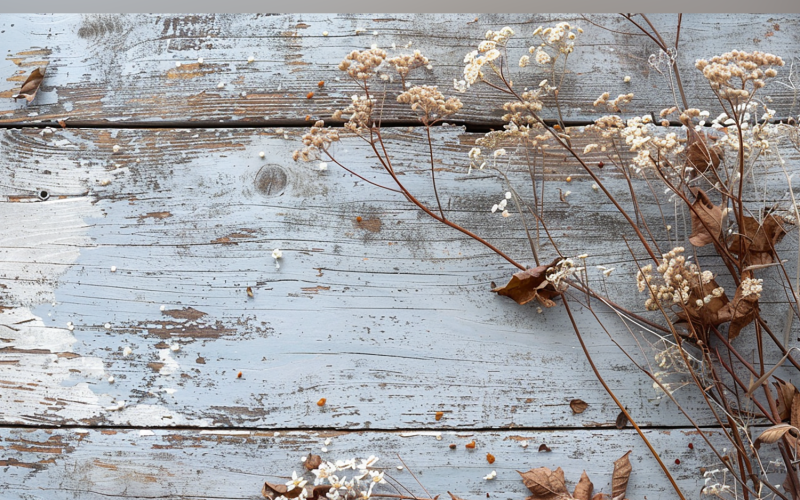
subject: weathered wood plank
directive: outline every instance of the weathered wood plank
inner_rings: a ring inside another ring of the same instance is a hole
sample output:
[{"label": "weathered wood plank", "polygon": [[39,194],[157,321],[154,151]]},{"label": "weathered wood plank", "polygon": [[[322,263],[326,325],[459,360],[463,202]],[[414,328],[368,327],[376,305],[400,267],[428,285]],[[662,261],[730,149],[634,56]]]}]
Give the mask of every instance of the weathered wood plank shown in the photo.
[{"label": "weathered wood plank", "polygon": [[[511,26],[519,35],[509,44],[513,79],[517,87],[534,86],[549,76],[534,64],[517,75],[517,61],[533,41],[529,34],[540,25],[552,25],[567,19],[586,30],[570,60],[571,72],[561,93],[565,119],[592,119],[606,113],[590,104],[606,90],[614,96],[631,92],[637,96],[626,112],[641,115],[671,106],[674,100],[666,79],[648,65],[648,56],[658,50],[648,38],[622,35],[635,29],[617,15],[592,15],[588,18],[599,27],[576,15],[531,14],[441,15],[424,14],[292,15],[5,15],[0,19],[0,44],[8,50],[0,69],[7,82],[0,89],[0,98],[11,98],[34,67],[48,65],[44,85],[33,104],[8,100],[0,109],[1,122],[67,119],[162,123],[176,120],[227,123],[328,118],[335,109],[346,106],[358,88],[335,69],[346,53],[376,44],[394,54],[420,49],[432,61],[432,70],[422,70],[424,83],[450,88],[454,78],[462,78],[464,55],[478,45],[487,30]],[[704,78],[693,66],[695,60],[734,50],[773,52],[792,62],[800,39],[800,18],[796,15],[688,14],[684,16],[678,57],[690,106],[709,109],[715,117],[719,108]],[[484,85],[462,95],[466,107],[454,118],[476,123],[498,122],[504,98]],[[772,83],[763,94],[780,117],[798,114],[797,79],[788,66],[780,71],[781,85]],[[677,15],[653,15],[653,21],[667,40],[673,40]],[[389,98],[383,115],[384,119],[414,119],[412,113]],[[631,76],[630,84],[622,82],[625,75]],[[551,110],[544,116],[555,118]]]},{"label": "weathered wood plank", "polygon": [[[7,500],[42,498],[62,500],[90,500],[113,497],[138,498],[193,498],[258,499],[264,481],[285,483],[294,471],[303,473],[301,457],[316,453],[329,460],[380,457],[375,466],[420,496],[424,494],[407,470],[398,470],[398,454],[431,495],[453,493],[464,498],[524,498],[528,493],[516,471],[543,466],[564,469],[570,492],[584,469],[595,484],[595,490],[609,493],[613,461],[631,449],[632,472],[627,498],[670,499],[675,497],[658,466],[637,435],[631,429],[523,432],[507,431],[480,432],[443,431],[438,441],[435,433],[353,432],[192,431],[120,429],[0,429],[0,494]],[[647,431],[647,435],[687,494],[698,491],[705,483],[700,467],[717,468],[716,460],[696,432],[676,431]],[[553,450],[549,453],[536,451],[543,442]],[[498,478],[488,481],[482,478],[494,469]],[[708,433],[715,444],[721,443],[718,432]],[[478,446],[470,451],[463,446],[474,439]],[[495,464],[487,464],[486,452],[496,456]],[[328,437],[327,453],[320,451]],[[520,446],[523,440],[530,442],[527,448]],[[450,443],[458,444],[455,450],[448,449]]]},{"label": "weathered wood plank", "polygon": [[[449,428],[613,426],[618,411],[592,375],[561,307],[537,315],[535,305],[523,307],[489,293],[490,282],[506,280],[515,269],[474,241],[431,220],[395,194],[376,189],[339,170],[318,171],[316,165],[290,162],[299,132],[240,130],[59,130],[48,136],[32,130],[3,131],[0,153],[5,202],[0,203],[0,283],[3,287],[0,358],[3,389],[2,422],[38,425],[236,426],[413,429]],[[619,238],[630,231],[584,175],[567,184],[562,176],[577,169],[560,158],[548,167],[547,216],[565,254],[590,253],[588,264],[618,267],[605,284],[621,304],[642,311],[633,281],[636,270]],[[476,136],[453,126],[437,130],[433,141],[444,150],[437,182],[447,214],[528,262],[531,251],[515,217],[504,219],[488,210],[507,190],[502,181],[484,171],[466,175],[465,157]],[[577,317],[606,379],[642,425],[686,425],[672,403],[657,400],[650,380],[637,372],[586,312]],[[433,203],[428,176],[410,142],[423,132],[403,129],[388,136],[397,170],[411,189]],[[357,170],[382,183],[383,179],[360,142],[346,139],[337,150]],[[700,423],[713,423],[698,400],[687,398],[686,405]],[[576,397],[591,403],[588,411],[573,416],[567,402]],[[649,359],[661,348],[652,336],[638,339]],[[617,328],[615,340],[638,353],[638,342]],[[628,185],[608,174],[611,190],[624,198]],[[572,205],[560,202],[557,188],[570,186]],[[268,168],[286,185],[261,183]],[[279,270],[270,255],[274,247],[284,250]],[[652,199],[642,199],[642,210],[656,214]],[[45,189],[50,197],[45,203],[34,197]],[[433,419],[436,410],[446,415],[439,423]],[[615,321],[610,312],[600,312],[604,320]],[[512,173],[516,181],[524,182],[523,172]],[[592,268],[595,283],[605,278]]]}]

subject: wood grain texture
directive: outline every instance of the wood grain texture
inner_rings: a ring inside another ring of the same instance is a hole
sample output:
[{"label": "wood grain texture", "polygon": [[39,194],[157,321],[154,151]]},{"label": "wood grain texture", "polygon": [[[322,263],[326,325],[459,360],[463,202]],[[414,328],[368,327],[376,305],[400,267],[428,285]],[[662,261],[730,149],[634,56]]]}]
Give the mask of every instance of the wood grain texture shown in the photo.
[{"label": "wood grain texture", "polygon": [[[612,427],[618,412],[591,373],[561,306],[539,314],[534,304],[523,307],[489,292],[491,282],[504,283],[516,269],[478,243],[430,219],[394,193],[385,192],[331,166],[329,171],[289,160],[300,132],[222,129],[159,131],[5,131],[1,143],[7,201],[0,206],[8,242],[0,282],[5,286],[3,324],[10,328],[1,351],[5,406],[2,422],[38,425],[131,425],[367,429]],[[619,238],[634,234],[573,163],[556,156],[547,163],[546,215],[565,255],[590,254],[587,264],[618,268],[608,279],[592,267],[589,277],[628,307],[643,310],[633,284],[636,269]],[[502,179],[484,170],[467,175],[466,154],[477,136],[446,126],[433,135],[442,161],[436,180],[448,215],[524,261],[531,261],[530,248],[516,217],[504,218],[488,209],[507,191]],[[578,312],[578,319],[604,376],[643,426],[682,426],[686,423],[672,403],[659,400],[650,380],[636,371],[587,312]],[[400,129],[386,136],[397,170],[408,187],[433,205],[428,171],[418,165],[416,147],[423,131]],[[619,342],[646,362],[662,347],[657,337],[625,334],[610,311],[599,311]],[[379,183],[387,181],[358,140],[346,139],[336,149],[353,168]],[[684,402],[700,423],[712,423],[701,402],[688,397]],[[628,185],[608,171],[609,189],[624,199]],[[590,403],[588,411],[573,416],[568,404],[575,397]],[[509,176],[520,186],[530,182],[523,171],[512,167]],[[642,199],[642,210],[653,217],[658,213],[653,199]],[[560,202],[558,189],[571,189],[570,203]],[[277,270],[271,252],[277,247],[284,251]],[[45,203],[30,195],[45,189],[51,194]],[[67,223],[75,227],[73,239],[62,240]],[[63,245],[69,250],[57,256],[51,249]],[[576,146],[589,140],[575,131]],[[543,261],[555,253],[543,245]],[[780,297],[773,306],[781,319]],[[48,157],[39,164],[26,159]]]},{"label": "wood grain texture", "polygon": [[[32,69],[46,64],[48,74],[34,103],[6,101],[0,110],[0,122],[51,120],[110,121],[117,123],[186,121],[231,124],[293,122],[330,117],[333,110],[346,106],[358,88],[335,68],[351,50],[364,50],[375,44],[393,54],[420,50],[430,59],[433,69],[423,69],[413,81],[452,89],[452,80],[462,78],[464,55],[478,45],[487,30],[511,26],[518,34],[509,44],[512,75],[517,88],[537,86],[542,79],[551,77],[534,64],[518,74],[517,62],[533,42],[530,35],[536,27],[566,20],[586,30],[570,60],[570,70],[561,93],[565,120],[595,119],[606,112],[591,105],[601,93],[636,95],[626,114],[647,114],[674,105],[668,80],[648,65],[648,57],[659,49],[644,36],[626,36],[636,28],[618,15],[591,15],[587,20],[575,15],[534,14],[442,15],[423,14],[273,15],[244,14],[198,15],[6,15],[0,21],[0,43],[8,52],[0,67],[6,83],[0,88],[0,98],[14,95]],[[787,59],[778,79],[762,92],[779,116],[798,115],[797,74],[789,74],[800,39],[800,19],[797,15],[687,14],[683,20],[678,58],[690,106],[707,109],[715,116],[721,111],[701,73],[693,68],[695,60],[734,50],[772,52]],[[477,86],[461,96],[466,105],[456,119],[474,123],[499,123],[504,97],[485,86]],[[674,41],[676,15],[654,15],[652,19],[670,45]],[[408,109],[388,98],[383,119],[415,119]],[[543,113],[548,119],[557,117],[553,110]],[[623,83],[624,76],[631,76],[631,83]]]},{"label": "wood grain texture", "polygon": [[[301,458],[315,453],[330,461],[378,455],[376,466],[418,495],[425,495],[407,470],[398,470],[398,454],[432,496],[450,491],[463,498],[520,499],[528,494],[517,472],[540,466],[563,467],[570,492],[584,469],[595,484],[595,490],[609,493],[613,462],[630,449],[633,470],[627,498],[674,499],[674,493],[664,484],[657,465],[633,431],[600,430],[525,432],[503,431],[479,432],[442,432],[438,441],[435,433],[365,432],[279,432],[223,430],[215,431],[128,429],[45,429],[39,430],[5,429],[0,431],[0,464],[3,480],[0,492],[4,499],[94,500],[104,498],[184,498],[257,499],[263,482],[285,483],[293,472],[303,473]],[[646,431],[649,438],[670,464],[669,468],[685,491],[698,491],[705,482],[700,467],[714,468],[716,460],[694,432],[677,431]],[[498,478],[488,481],[482,477],[496,469]],[[497,459],[491,466],[486,462],[486,453],[492,453]],[[536,451],[543,442],[551,448],[550,453]],[[473,451],[463,448],[472,439],[478,444]],[[326,438],[331,438],[327,453],[321,451]],[[719,444],[720,436],[712,431],[708,436]],[[523,440],[530,442],[526,449],[520,445]],[[448,449],[450,443],[458,444],[455,450]]]}]

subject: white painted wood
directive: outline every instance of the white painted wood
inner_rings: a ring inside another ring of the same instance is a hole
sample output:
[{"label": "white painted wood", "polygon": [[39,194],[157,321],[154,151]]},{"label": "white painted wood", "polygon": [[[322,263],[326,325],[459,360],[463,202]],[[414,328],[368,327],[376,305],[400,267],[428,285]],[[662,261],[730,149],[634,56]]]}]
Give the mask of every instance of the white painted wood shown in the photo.
[{"label": "white painted wood", "polygon": [[[51,190],[50,202],[0,202],[9,234],[26,212],[34,235],[21,239],[37,251],[17,254],[3,264],[4,306],[27,308],[8,312],[11,327],[25,314],[35,319],[24,355],[15,350],[23,334],[9,336],[10,347],[2,351],[6,400],[4,423],[102,425],[183,425],[400,429],[612,426],[618,411],[591,373],[561,306],[537,315],[536,305],[521,306],[489,292],[491,282],[504,283],[516,269],[479,244],[425,216],[395,194],[382,191],[336,169],[320,173],[315,164],[293,163],[289,158],[300,133],[243,130],[58,131],[45,141],[33,130],[5,132],[4,164],[12,184],[4,189],[8,200],[16,200],[33,185]],[[643,310],[633,284],[636,271],[619,237],[633,233],[583,175],[566,184],[563,175],[578,168],[560,160],[549,166],[546,215],[565,255],[590,254],[587,264],[617,267],[605,285],[622,305]],[[475,138],[457,127],[436,130],[435,145],[445,145],[437,181],[447,214],[524,261],[533,261],[517,217],[504,219],[488,210],[507,190],[501,181],[482,170],[467,176],[466,155]],[[587,312],[575,312],[605,378],[642,425],[673,426],[687,423],[670,402],[659,402],[651,381],[634,369]],[[387,135],[401,179],[424,200],[434,204],[428,177],[409,141],[422,133],[416,129]],[[80,235],[53,274],[46,242],[58,240],[63,224],[49,224],[60,211],[69,216]],[[352,167],[379,182],[386,182],[357,140],[346,140],[336,148]],[[55,165],[71,165],[70,175],[84,180],[64,188],[39,166],[23,160],[46,149]],[[287,185],[266,195],[255,187],[264,168],[282,169]],[[608,311],[599,311],[618,341],[636,354],[640,348]],[[656,337],[644,336],[639,360],[647,363],[659,349]],[[713,423],[700,401],[690,398],[684,402],[698,422]],[[16,286],[16,269],[43,289],[36,296]],[[567,403],[577,397],[590,403],[589,411],[573,416]],[[624,199],[628,186],[607,172],[614,193]],[[81,397],[53,397],[65,384],[83,391]],[[557,187],[573,190],[571,205],[559,201]],[[270,254],[277,247],[283,251],[279,270]],[[71,212],[67,208],[83,199],[88,210]],[[642,210],[656,214],[652,200],[642,199]],[[34,393],[24,388],[32,377],[41,386]],[[71,359],[69,368],[52,360],[60,354]],[[50,144],[66,140],[76,148],[52,148]],[[592,267],[591,278],[599,286],[603,275]],[[59,403],[42,405],[44,393]],[[447,415],[438,423],[432,418],[437,410]],[[511,174],[524,187],[524,172]],[[27,373],[17,366],[37,366]],[[29,153],[15,144],[29,144]]]},{"label": "white painted wood", "polygon": [[[4,15],[0,21],[0,43],[8,52],[0,67],[6,81],[0,88],[0,99],[16,94],[32,68],[46,64],[48,68],[42,89],[33,103],[7,101],[0,109],[0,120],[7,122],[30,120],[93,120],[121,122],[187,120],[220,123],[327,118],[336,109],[348,105],[351,94],[359,90],[335,68],[351,50],[364,50],[375,44],[394,55],[419,49],[431,60],[432,70],[422,70],[412,81],[452,89],[452,80],[462,78],[465,54],[477,47],[487,30],[511,26],[518,34],[509,44],[512,75],[517,88],[534,87],[550,76],[534,63],[521,72],[516,63],[534,41],[530,34],[540,25],[551,26],[565,20],[586,30],[570,58],[570,71],[560,95],[566,119],[592,119],[606,113],[590,104],[604,91],[614,96],[633,92],[636,97],[626,113],[642,115],[674,105],[668,80],[648,65],[648,57],[659,49],[646,37],[622,35],[636,29],[618,14],[590,15],[586,20],[575,14],[429,14],[265,15],[251,14],[187,15],[139,14],[111,15]],[[788,61],[778,80],[790,87],[771,83],[764,94],[771,96],[770,106],[779,116],[798,115],[796,84],[800,84],[796,71],[790,83],[788,66],[800,41],[798,15],[738,14],[684,14],[678,57],[689,105],[719,114],[718,104],[693,62],[733,50],[774,52]],[[456,119],[498,123],[504,97],[483,85],[461,96],[467,105]],[[674,42],[677,15],[651,15],[653,22],[671,46]],[[414,118],[406,109],[391,98],[383,118]],[[557,117],[552,109],[543,113],[548,119]]]},{"label": "white painted wood", "polygon": [[[159,429],[100,430],[96,429],[3,429],[0,433],[2,481],[0,491],[4,499],[92,500],[111,497],[134,498],[193,498],[258,499],[264,481],[283,483],[290,479],[292,471],[303,474],[301,458],[316,453],[329,460],[380,457],[375,466],[419,496],[425,494],[409,473],[410,468],[430,494],[449,498],[447,490],[465,499],[487,498],[516,499],[529,495],[516,471],[536,467],[563,468],[570,492],[585,469],[597,491],[609,493],[613,462],[629,450],[633,470],[627,497],[660,500],[676,498],[659,468],[633,431],[599,430],[521,432],[509,431],[473,432],[465,431],[441,432],[441,440],[419,433],[363,432],[281,432],[277,436],[271,431],[175,431]],[[681,431],[653,431],[646,432],[689,499],[705,484],[700,467],[718,467],[697,435]],[[398,471],[398,453],[409,469]],[[553,451],[540,453],[536,449],[545,442]],[[463,445],[475,439],[476,449],[468,451]],[[497,478],[489,481],[482,478],[495,469]],[[320,451],[326,438],[331,438],[327,453]],[[396,494],[395,490],[378,486],[375,491]],[[495,464],[487,464],[486,453],[496,456]],[[523,439],[529,442],[527,449],[519,446]],[[718,442],[720,436],[712,432],[711,439]],[[448,449],[451,443],[458,444],[455,450]]]}]

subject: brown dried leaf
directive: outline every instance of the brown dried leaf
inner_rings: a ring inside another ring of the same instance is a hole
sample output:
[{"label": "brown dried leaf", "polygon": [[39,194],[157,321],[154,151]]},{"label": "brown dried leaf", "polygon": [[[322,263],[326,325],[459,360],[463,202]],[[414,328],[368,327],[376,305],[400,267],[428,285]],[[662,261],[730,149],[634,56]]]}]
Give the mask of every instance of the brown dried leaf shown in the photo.
[{"label": "brown dried leaf", "polygon": [[[742,328],[750,324],[754,319],[759,310],[758,301],[758,296],[754,294],[743,296],[741,282],[736,291],[734,299],[729,306],[731,313],[731,321],[728,332],[729,341],[735,339],[739,334]],[[753,277],[751,271],[747,271],[742,274],[742,280]]]},{"label": "brown dried leaf", "polygon": [[722,224],[722,207],[718,205],[714,205],[704,191],[698,188],[691,188],[691,192],[695,195],[696,199],[692,204],[692,210],[690,210],[692,229],[692,233],[689,238],[690,243],[697,247],[701,247],[718,240],[721,234]]},{"label": "brown dried leaf", "polygon": [[247,296],[251,298],[254,298],[254,294],[252,288],[248,286],[246,289]]},{"label": "brown dried leaf", "polygon": [[793,397],[791,408],[790,423],[795,427],[800,428],[800,393],[796,392]]},{"label": "brown dried leaf", "polygon": [[587,403],[580,399],[572,399],[569,404],[574,414],[578,414],[582,413],[588,408],[588,403]]},{"label": "brown dried leaf", "polygon": [[772,444],[780,440],[783,436],[793,430],[794,436],[795,438],[800,431],[795,427],[786,423],[782,423],[770,427],[764,430],[754,443],[755,448],[758,450],[761,444]]},{"label": "brown dried leaf", "polygon": [[509,297],[521,305],[525,304],[536,299],[545,307],[553,307],[555,304],[551,299],[562,294],[556,290],[552,283],[546,280],[546,273],[547,269],[554,266],[559,262],[560,258],[555,258],[551,264],[540,266],[515,273],[509,282],[504,286],[492,289],[492,291],[500,295]]},{"label": "brown dried leaf", "polygon": [[602,493],[597,493],[593,498],[592,496],[592,500],[610,500],[610,498],[607,494],[600,492]]},{"label": "brown dried leaf", "polygon": [[464,499],[460,497],[455,495],[449,491],[446,492],[451,496],[451,499],[454,500],[464,500]]},{"label": "brown dried leaf", "polygon": [[[785,225],[787,221],[780,215],[768,214],[761,225],[754,217],[744,216],[744,231],[740,230],[747,236],[743,239],[745,252],[744,263],[748,266],[769,264],[773,263],[773,247],[779,243],[787,232]],[[732,253],[739,255],[741,235],[735,235],[729,248]]]},{"label": "brown dried leaf", "polygon": [[550,447],[545,443],[544,443],[540,445],[538,449],[539,452],[550,452],[552,451]]},{"label": "brown dried leaf", "polygon": [[592,495],[593,491],[593,485],[585,471],[583,471],[580,479],[574,490],[573,495],[574,500],[591,500]]},{"label": "brown dried leaf", "polygon": [[308,470],[318,469],[322,462],[322,458],[318,455],[310,455],[304,463],[304,467]]},{"label": "brown dried leaf", "polygon": [[300,496],[302,489],[296,487],[288,491],[288,487],[284,484],[274,484],[267,482],[265,482],[262,488],[262,496],[271,500],[275,500],[278,496],[283,496],[290,499]]},{"label": "brown dried leaf", "polygon": [[717,326],[731,320],[731,311],[728,306],[729,300],[726,294],[724,293],[718,297],[713,297],[708,304],[704,303],[702,307],[696,306],[696,301],[704,299],[707,295],[711,295],[713,290],[719,287],[715,279],[711,279],[708,283],[702,285],[698,283],[697,286],[693,286],[689,294],[689,299],[682,309],[676,312],[676,316],[681,320],[691,322],[695,328],[701,331],[705,331],[711,326]]},{"label": "brown dried leaf", "polygon": [[625,496],[630,476],[632,471],[632,467],[629,460],[629,455],[632,451],[630,450],[619,459],[614,462],[614,469],[612,477],[612,499],[621,499]]},{"label": "brown dried leaf", "polygon": [[308,500],[327,500],[327,493],[331,491],[331,486],[327,485],[319,485],[314,487],[311,493],[312,494],[308,496]]},{"label": "brown dried leaf", "polygon": [[616,428],[621,429],[625,428],[629,421],[627,417],[624,412],[620,412],[617,417],[616,420],[615,424]]},{"label": "brown dried leaf", "polygon": [[776,381],[774,384],[778,392],[777,399],[777,407],[779,414],[779,416],[782,421],[790,419],[791,413],[795,398],[799,391],[797,389],[792,383],[786,382],[776,377]]},{"label": "brown dried leaf", "polygon": [[694,131],[692,127],[688,127],[688,144],[686,152],[687,165],[694,168],[698,172],[703,173],[711,166],[715,171],[720,163],[721,149],[717,146],[708,146],[707,141],[707,136],[701,132]]},{"label": "brown dried leaf", "polygon": [[531,491],[532,495],[528,500],[554,500],[564,496],[570,497],[565,485],[564,472],[560,467],[553,471],[545,467],[540,467],[524,473],[517,471],[521,476],[526,487]]},{"label": "brown dried leaf", "polygon": [[33,101],[44,78],[46,67],[39,67],[34,69],[23,84],[19,93],[12,96],[15,100],[20,98],[24,98],[29,102]]}]

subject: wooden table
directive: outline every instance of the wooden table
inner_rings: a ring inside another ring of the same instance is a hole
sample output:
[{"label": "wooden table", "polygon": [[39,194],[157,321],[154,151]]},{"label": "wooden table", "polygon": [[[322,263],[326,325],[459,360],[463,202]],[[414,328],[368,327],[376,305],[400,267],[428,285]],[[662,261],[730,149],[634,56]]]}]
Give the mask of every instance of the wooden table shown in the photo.
[{"label": "wooden table", "polygon": [[[540,25],[568,20],[586,29],[563,91],[566,120],[576,124],[601,115],[590,103],[604,91],[637,95],[625,115],[658,113],[666,91],[663,78],[646,65],[655,45],[614,31],[630,31],[622,17],[592,15],[589,21],[573,15],[1,15],[0,44],[7,51],[2,62],[0,171],[0,497],[6,499],[197,498],[259,498],[263,481],[283,482],[309,453],[335,459],[375,455],[395,478],[422,495],[407,469],[397,470],[401,458],[432,494],[518,499],[528,495],[516,471],[540,466],[563,467],[570,485],[586,470],[599,490],[608,491],[613,461],[632,449],[633,470],[628,498],[671,499],[674,493],[634,430],[614,427],[619,411],[592,374],[561,306],[541,313],[490,293],[490,282],[504,283],[515,269],[475,241],[430,219],[399,196],[373,188],[331,165],[327,172],[290,159],[308,125],[346,105],[357,88],[335,68],[346,52],[371,46],[421,51],[433,62],[423,79],[446,88],[461,75],[464,55],[490,30],[508,25],[524,36]],[[501,127],[501,99],[486,87],[474,87],[452,126],[435,129],[440,195],[450,214],[529,264],[528,243],[516,224],[488,212],[505,190],[500,178],[480,172],[467,175],[467,153],[486,127]],[[659,396],[585,311],[578,316],[602,374],[641,425],[686,492],[697,492],[704,481],[699,467],[714,467],[714,460],[672,403]],[[590,254],[590,264],[618,268],[605,285],[628,306],[643,309],[632,284],[635,270],[620,239],[627,229],[610,204],[572,162],[553,157],[546,174],[559,187],[572,172],[570,204],[560,202],[555,187],[546,194],[563,252]],[[800,43],[800,16],[685,15],[679,61],[690,69],[694,60],[734,49],[771,51],[790,61]],[[413,127],[413,113],[391,99],[383,110],[387,138],[414,191],[431,196],[427,170],[414,171],[425,129]],[[377,173],[364,144],[347,138],[339,151],[356,171]],[[797,92],[788,86],[772,85],[768,91],[778,116],[798,115]],[[32,104],[10,98],[36,66],[47,66],[45,81]],[[686,90],[700,109],[716,109],[702,74],[686,71]],[[698,399],[685,399],[701,427],[715,424]],[[585,412],[573,415],[568,402],[576,397],[590,404]],[[670,37],[676,16],[654,16]],[[616,332],[624,347],[637,347],[629,334]],[[278,247],[283,253],[278,270],[271,254]],[[611,185],[622,194],[628,189],[621,181]],[[482,479],[494,468],[496,480]]]}]

